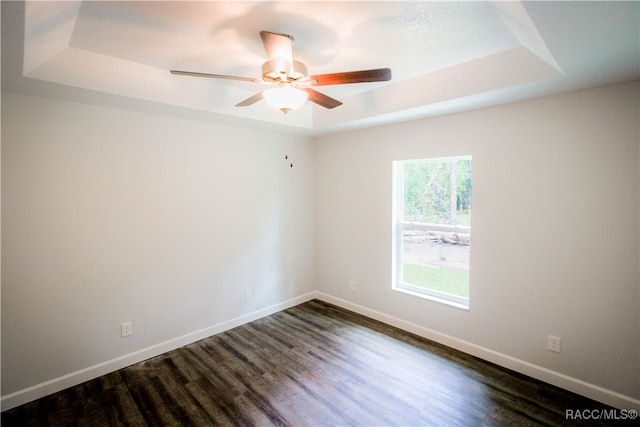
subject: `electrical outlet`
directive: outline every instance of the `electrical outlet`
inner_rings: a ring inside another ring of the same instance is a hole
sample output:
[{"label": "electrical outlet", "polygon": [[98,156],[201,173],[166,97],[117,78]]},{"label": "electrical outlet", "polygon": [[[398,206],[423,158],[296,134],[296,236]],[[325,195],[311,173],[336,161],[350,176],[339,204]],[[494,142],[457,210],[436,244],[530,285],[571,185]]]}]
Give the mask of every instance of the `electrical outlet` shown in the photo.
[{"label": "electrical outlet", "polygon": [[548,338],[547,347],[549,351],[560,353],[561,343],[561,339],[558,337],[549,335]]},{"label": "electrical outlet", "polygon": [[246,290],[245,291],[245,300],[248,301],[252,299],[252,290],[248,289]]},{"label": "electrical outlet", "polygon": [[121,337],[123,338],[132,335],[132,323],[130,322],[123,322],[125,323],[121,323],[120,327],[121,331]]},{"label": "electrical outlet", "polygon": [[350,290],[352,291],[356,291],[357,287],[356,282],[352,280],[351,279],[349,286]]}]

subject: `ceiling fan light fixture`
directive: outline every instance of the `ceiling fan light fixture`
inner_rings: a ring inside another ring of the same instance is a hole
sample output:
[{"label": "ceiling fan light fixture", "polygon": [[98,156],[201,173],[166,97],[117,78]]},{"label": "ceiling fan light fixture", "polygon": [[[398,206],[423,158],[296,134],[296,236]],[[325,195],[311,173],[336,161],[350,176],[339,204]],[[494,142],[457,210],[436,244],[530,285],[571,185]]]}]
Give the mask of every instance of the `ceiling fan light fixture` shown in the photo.
[{"label": "ceiling fan light fixture", "polygon": [[285,113],[300,108],[307,100],[309,94],[305,91],[288,85],[284,85],[265,90],[263,93],[263,97],[269,106]]}]

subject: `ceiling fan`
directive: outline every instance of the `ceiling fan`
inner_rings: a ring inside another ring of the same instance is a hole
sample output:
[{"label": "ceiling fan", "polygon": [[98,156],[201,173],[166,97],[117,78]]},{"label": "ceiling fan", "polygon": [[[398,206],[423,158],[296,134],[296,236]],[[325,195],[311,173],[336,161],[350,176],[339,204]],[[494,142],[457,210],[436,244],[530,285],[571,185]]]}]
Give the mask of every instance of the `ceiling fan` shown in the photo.
[{"label": "ceiling fan", "polygon": [[285,113],[300,107],[308,100],[325,108],[331,109],[340,106],[342,102],[315,90],[310,86],[320,86],[387,81],[391,79],[391,69],[385,68],[314,75],[309,75],[307,67],[304,63],[293,59],[292,50],[294,39],[291,35],[277,33],[266,31],[261,31],[260,36],[269,60],[262,65],[262,79],[187,71],[170,70],[171,74],[180,75],[243,81],[270,85],[270,87],[238,103],[235,107],[242,107],[251,105],[263,99],[270,105]]}]

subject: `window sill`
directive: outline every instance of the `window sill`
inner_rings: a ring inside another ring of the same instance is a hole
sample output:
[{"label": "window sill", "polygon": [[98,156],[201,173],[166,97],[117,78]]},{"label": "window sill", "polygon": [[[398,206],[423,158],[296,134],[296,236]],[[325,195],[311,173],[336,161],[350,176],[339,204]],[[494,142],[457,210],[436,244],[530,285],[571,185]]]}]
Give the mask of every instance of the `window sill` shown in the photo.
[{"label": "window sill", "polygon": [[455,308],[464,310],[469,311],[470,309],[469,304],[460,303],[444,298],[433,295],[404,288],[403,287],[393,286],[392,290],[414,296],[420,298],[451,306]]}]

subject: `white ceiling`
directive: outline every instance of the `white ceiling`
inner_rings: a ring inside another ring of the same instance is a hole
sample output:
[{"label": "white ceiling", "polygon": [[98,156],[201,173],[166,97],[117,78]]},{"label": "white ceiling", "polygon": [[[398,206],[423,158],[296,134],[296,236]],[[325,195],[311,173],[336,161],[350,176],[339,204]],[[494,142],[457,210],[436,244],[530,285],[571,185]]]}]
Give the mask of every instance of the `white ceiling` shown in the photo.
[{"label": "white ceiling", "polygon": [[[412,1],[340,1],[210,1],[147,2],[133,1],[2,2],[2,84],[5,89],[180,116],[267,128],[285,128],[316,134],[432,116],[564,92],[640,79],[640,8],[638,2]],[[390,67],[394,77],[388,82],[318,87],[320,91],[345,103],[330,111],[310,103],[286,116],[261,102],[243,108],[233,106],[264,88],[260,84],[171,75],[168,70],[176,69],[259,78],[266,56],[258,33],[262,30],[290,34],[295,37],[294,58],[305,63],[312,74]]]}]

